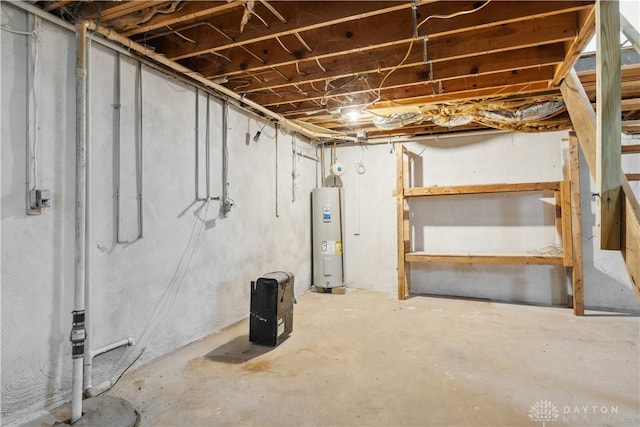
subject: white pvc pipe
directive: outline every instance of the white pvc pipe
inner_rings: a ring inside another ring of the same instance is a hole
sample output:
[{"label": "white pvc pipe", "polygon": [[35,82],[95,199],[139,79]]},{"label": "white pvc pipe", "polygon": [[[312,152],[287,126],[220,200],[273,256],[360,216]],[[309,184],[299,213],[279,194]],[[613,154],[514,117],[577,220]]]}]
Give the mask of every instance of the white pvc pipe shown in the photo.
[{"label": "white pvc pipe", "polygon": [[92,358],[123,346],[132,346],[135,344],[135,340],[131,337],[126,338],[95,350],[90,353]]},{"label": "white pvc pipe", "polygon": [[94,387],[87,389],[85,393],[89,398],[97,396],[108,390],[114,386],[118,379],[118,376],[117,376],[105,381]]},{"label": "white pvc pipe", "polygon": [[75,265],[73,327],[71,335],[73,360],[71,422],[75,422],[82,416],[83,368],[84,344],[85,335],[84,324],[85,294],[85,268],[86,264],[85,251],[86,215],[86,95],[86,43],[87,25],[81,23],[76,26],[76,40],[77,44],[76,59],[76,179],[75,234]]},{"label": "white pvc pipe", "polygon": [[93,338],[93,334],[91,316],[92,313],[91,306],[92,282],[91,277],[92,255],[91,246],[92,237],[91,218],[91,197],[92,191],[91,168],[91,63],[91,38],[89,38],[88,44],[86,50],[86,59],[87,81],[85,94],[86,100],[86,183],[85,209],[86,223],[85,248],[85,328],[86,332],[85,345],[86,350],[83,359],[83,390],[92,386],[92,357],[91,353]]}]

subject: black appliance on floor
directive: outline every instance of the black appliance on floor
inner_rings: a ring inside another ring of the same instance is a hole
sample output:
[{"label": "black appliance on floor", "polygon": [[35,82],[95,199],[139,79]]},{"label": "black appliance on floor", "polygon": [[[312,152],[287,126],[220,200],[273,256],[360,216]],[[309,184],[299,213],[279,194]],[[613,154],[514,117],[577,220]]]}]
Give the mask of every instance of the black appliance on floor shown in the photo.
[{"label": "black appliance on floor", "polygon": [[291,334],[293,321],[294,285],[294,277],[292,273],[279,271],[266,274],[251,283],[250,324],[249,340],[256,344],[268,346],[275,346],[279,344]]}]

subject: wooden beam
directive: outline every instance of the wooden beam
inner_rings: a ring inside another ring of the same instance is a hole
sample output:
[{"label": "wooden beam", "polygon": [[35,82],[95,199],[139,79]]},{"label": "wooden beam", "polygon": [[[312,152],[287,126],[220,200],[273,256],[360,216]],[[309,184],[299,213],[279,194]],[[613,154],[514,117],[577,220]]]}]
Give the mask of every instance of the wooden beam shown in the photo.
[{"label": "wooden beam", "polygon": [[639,130],[636,128],[640,128],[640,119],[638,120],[625,120],[621,122],[622,129],[628,132],[632,132],[635,130]]},{"label": "wooden beam", "polygon": [[640,153],[640,144],[636,144],[632,145],[622,145],[621,148],[621,153],[624,154],[633,154]]},{"label": "wooden beam", "polygon": [[[302,51],[296,56],[286,51],[274,40],[244,46],[252,52],[259,55],[260,61],[241,49],[215,49],[232,61],[220,60],[200,70],[203,75],[214,77],[239,75],[288,66],[286,76],[290,78],[298,73],[294,72],[296,63],[302,73],[309,74],[313,73],[316,78],[322,77],[323,69],[331,73],[335,71],[337,75],[354,74],[374,69],[383,69],[398,66],[407,53],[412,38],[400,34],[390,33],[386,30],[372,33],[368,28],[355,33],[348,40],[340,33],[333,38],[326,40],[326,35],[316,32],[303,35],[314,50],[309,54]],[[430,62],[437,62],[567,41],[573,39],[576,29],[575,11],[543,19],[520,21],[501,26],[463,32],[446,37],[430,37],[427,49]],[[191,51],[201,54],[214,50],[210,49],[199,49],[195,45],[185,43],[185,48],[190,50],[188,54],[177,50],[176,42],[163,51],[159,46],[157,50],[179,59],[192,56]],[[410,66],[424,63],[423,43],[414,43],[404,64]],[[300,45],[292,36],[289,46]],[[342,64],[341,57],[349,56],[348,64]],[[361,42],[354,41],[360,33]],[[322,68],[318,66],[316,60],[323,64]],[[434,73],[440,70],[435,65]],[[384,20],[377,27],[385,25]]]},{"label": "wooden beam", "polygon": [[[476,76],[462,77],[441,81],[428,81],[416,80],[415,76],[407,76],[404,81],[396,81],[393,87],[386,86],[380,92],[381,98],[393,100],[411,97],[436,96],[443,93],[463,93],[471,88],[475,90],[493,87],[497,93],[503,94],[502,87],[518,84],[527,84],[544,81],[548,82],[553,76],[553,65],[518,70],[504,71]],[[302,93],[272,93],[268,91],[264,93],[255,93],[247,94],[247,98],[267,107],[290,103],[315,100],[330,100],[348,94],[352,96],[359,95],[359,101],[364,105],[376,99],[366,82],[358,81],[354,78],[350,86],[337,90],[335,94],[331,91],[328,96],[324,91],[319,92],[309,87],[304,87]],[[337,101],[341,105],[343,101]],[[374,82],[380,80],[376,78]]]},{"label": "wooden beam", "polygon": [[[313,47],[319,35],[311,37],[314,30],[323,29],[319,32],[324,34],[324,41],[350,41],[366,37],[365,31],[354,31],[347,37],[344,31],[336,32],[329,40],[325,30],[329,27],[342,25],[347,23],[360,29],[358,20],[396,13],[404,14],[408,23],[411,17],[410,11],[411,3],[401,2],[369,1],[365,2],[342,2],[339,7],[329,7],[323,2],[289,2],[286,9],[280,11],[287,20],[286,24],[276,19],[267,29],[258,21],[250,20],[243,32],[239,32],[239,24],[243,14],[243,10],[232,10],[224,16],[208,21],[232,39],[225,37],[213,28],[205,26],[195,29],[186,30],[183,35],[198,42],[194,44],[178,44],[168,39],[158,41],[155,47],[173,59],[182,59],[210,52],[222,52],[242,46],[258,52],[262,51],[257,45],[266,41],[271,42],[274,47],[278,44],[276,38],[293,37],[297,32]],[[260,9],[264,9],[264,15],[271,14],[262,4],[256,2],[254,8],[261,14]],[[375,32],[366,31],[373,38],[381,37]],[[405,38],[411,36],[411,29],[405,29]],[[281,53],[282,49],[278,47],[271,52]],[[274,64],[278,63],[270,57],[269,62]],[[434,0],[422,1],[428,4]]]},{"label": "wooden beam", "polygon": [[554,217],[555,222],[556,230],[558,234],[562,238],[562,242],[563,248],[565,244],[564,241],[564,237],[562,215],[562,200],[560,191],[554,191],[554,197],[555,219]]},{"label": "wooden beam", "polygon": [[556,191],[560,189],[561,182],[534,182],[530,183],[514,183],[466,185],[456,186],[441,186],[419,187],[406,188],[404,191],[405,197],[414,197],[433,196],[450,195],[481,194],[511,192],[540,191]]},{"label": "wooden beam", "polygon": [[404,147],[400,145],[396,147],[396,187],[397,225],[397,293],[399,300],[404,300],[408,296],[406,279],[408,275],[407,266],[405,262],[405,215],[406,213],[404,195]]},{"label": "wooden beam", "polygon": [[[192,1],[188,2],[179,10],[167,15],[157,15],[148,21],[135,27],[123,32],[122,35],[129,37],[163,28],[174,26],[191,21],[208,18],[223,14],[232,9],[242,7],[246,0],[240,0],[231,2],[209,1]],[[135,40],[139,42],[144,42],[145,38],[141,36],[141,40]]]},{"label": "wooden beam", "polygon": [[632,45],[637,52],[640,53],[640,34],[636,28],[620,13],[620,22],[621,30],[623,33],[632,44]]},{"label": "wooden beam", "polygon": [[571,206],[571,185],[569,180],[561,181],[561,211],[562,233],[562,241],[564,266],[569,267],[573,265],[573,248]]},{"label": "wooden beam", "polygon": [[[594,176],[595,166],[595,144],[596,135],[595,115],[574,70],[572,70],[563,83],[561,89],[573,122],[575,131],[592,176]],[[640,205],[634,194],[624,173],[620,171],[621,188],[624,194],[623,203],[623,221],[621,235],[621,251],[638,300],[640,301]]]},{"label": "wooden beam", "polygon": [[47,2],[43,9],[46,11],[51,11],[65,6],[68,4],[73,2],[75,0],[62,0],[58,1],[51,1]]},{"label": "wooden beam", "polygon": [[596,188],[599,195],[597,201],[596,220],[600,228],[600,248],[605,249],[620,249],[621,213],[621,155],[621,111],[620,102],[621,98],[620,53],[620,18],[618,0],[596,0],[596,23],[597,39],[596,62],[597,83],[596,140]]},{"label": "wooden beam", "polygon": [[[433,66],[433,77],[430,79],[431,67],[420,60],[417,64],[405,63],[385,80],[385,87],[393,87],[405,82],[422,83],[429,80],[440,81],[463,77],[472,77],[497,72],[509,71],[556,64],[562,61],[565,53],[561,42],[509,51],[504,51],[450,60],[446,59]],[[357,78],[364,85],[364,78],[372,88],[377,88],[386,73],[397,66],[380,67],[380,61],[387,62],[384,58],[377,58],[370,55],[363,55],[359,70],[350,65],[341,62],[332,66],[324,72],[314,63],[306,62],[304,68],[291,65],[279,67],[276,72],[267,70],[259,76],[260,80],[247,80],[248,86],[237,91],[244,94],[259,91],[285,89],[291,91],[293,85],[314,91],[312,86],[322,89],[327,78],[346,81]],[[343,92],[347,89],[336,91]]]},{"label": "wooden beam", "polygon": [[[390,101],[383,101],[375,103],[372,108],[390,108],[402,106],[412,106],[431,105],[442,102],[458,102],[486,97],[507,96],[517,94],[521,95],[526,94],[548,94],[548,80],[543,81],[515,84],[503,86],[468,90],[460,92],[438,94],[434,95],[403,97],[398,97]],[[298,113],[306,107],[313,108],[310,102],[305,105],[298,105],[295,110],[285,107],[271,109],[285,115]]]},{"label": "wooden beam", "polygon": [[514,264],[537,265],[563,265],[563,257],[561,256],[517,254],[498,254],[454,255],[430,254],[419,252],[412,252],[405,255],[406,262],[437,263],[492,264]]},{"label": "wooden beam", "polygon": [[586,45],[589,42],[595,31],[595,7],[583,10],[578,13],[578,34],[573,40],[565,42],[565,49],[566,51],[565,60],[557,67],[553,81],[552,86],[558,86],[572,68]]},{"label": "wooden beam", "polygon": [[596,163],[596,115],[594,111],[583,87],[574,69],[572,69],[564,80],[560,87],[562,95],[573,125],[573,128],[576,133],[592,177],[595,177]]},{"label": "wooden beam", "polygon": [[630,173],[625,175],[628,181],[640,181],[640,173]]},{"label": "wooden beam", "polygon": [[571,131],[569,145],[569,162],[568,160],[570,178],[571,220],[572,233],[571,234],[573,250],[572,271],[573,299],[573,311],[576,316],[584,316],[584,310],[583,255],[582,240],[580,183],[578,141],[576,134]]},{"label": "wooden beam", "polygon": [[96,20],[102,23],[105,23],[124,16],[152,7],[161,6],[167,2],[165,1],[154,0],[146,1],[137,0],[139,1],[122,1],[100,2],[95,6],[97,10],[89,14],[83,14],[84,19]]},{"label": "wooden beam", "polygon": [[623,206],[623,218],[621,251],[638,301],[640,301],[640,205],[634,194],[628,181],[623,176],[622,181],[622,187],[624,195]]}]

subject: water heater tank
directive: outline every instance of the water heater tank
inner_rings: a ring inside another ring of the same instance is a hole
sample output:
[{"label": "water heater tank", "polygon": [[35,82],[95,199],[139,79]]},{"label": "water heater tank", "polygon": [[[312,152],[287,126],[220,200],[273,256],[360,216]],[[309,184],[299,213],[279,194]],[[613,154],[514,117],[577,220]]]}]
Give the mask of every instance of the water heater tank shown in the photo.
[{"label": "water heater tank", "polygon": [[338,187],[323,187],[312,190],[312,194],[313,260],[313,285],[322,288],[331,288],[343,286],[343,265],[342,226],[342,189]]}]

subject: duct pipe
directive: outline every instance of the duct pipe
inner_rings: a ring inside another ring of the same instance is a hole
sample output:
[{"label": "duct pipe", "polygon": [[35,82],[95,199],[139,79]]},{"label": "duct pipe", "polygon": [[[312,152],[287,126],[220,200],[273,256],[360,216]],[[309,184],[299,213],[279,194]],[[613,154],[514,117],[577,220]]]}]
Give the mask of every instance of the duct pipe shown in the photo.
[{"label": "duct pipe", "polygon": [[86,264],[85,253],[86,216],[85,208],[86,202],[86,79],[87,75],[86,64],[86,39],[88,24],[79,22],[76,27],[76,178],[75,235],[75,269],[73,319],[71,335],[73,367],[72,378],[72,389],[71,422],[75,422],[82,416],[83,368],[83,363],[85,339],[85,269]]}]

